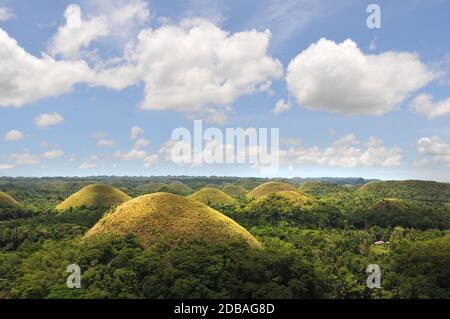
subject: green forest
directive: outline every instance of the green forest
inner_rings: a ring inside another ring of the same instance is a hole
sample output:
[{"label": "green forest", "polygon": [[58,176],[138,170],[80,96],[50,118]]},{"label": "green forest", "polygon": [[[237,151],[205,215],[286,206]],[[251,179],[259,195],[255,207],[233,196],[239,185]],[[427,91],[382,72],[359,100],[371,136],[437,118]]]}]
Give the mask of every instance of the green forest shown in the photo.
[{"label": "green forest", "polygon": [[[0,299],[17,299],[192,298],[270,298],[393,299],[450,298],[450,184],[421,181],[370,181],[359,179],[294,179],[274,180],[249,178],[193,177],[172,177],[17,178],[0,178]],[[81,268],[81,288],[68,288],[66,281],[70,274],[66,268],[74,263]],[[369,288],[367,266],[379,265],[381,272],[381,288]]]}]

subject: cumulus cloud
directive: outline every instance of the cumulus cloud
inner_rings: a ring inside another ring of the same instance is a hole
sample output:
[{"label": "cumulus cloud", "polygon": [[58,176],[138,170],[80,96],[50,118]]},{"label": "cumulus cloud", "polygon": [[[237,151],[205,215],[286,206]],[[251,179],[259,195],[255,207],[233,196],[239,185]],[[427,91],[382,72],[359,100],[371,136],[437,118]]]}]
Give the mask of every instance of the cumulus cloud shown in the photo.
[{"label": "cumulus cloud", "polygon": [[117,142],[113,140],[106,139],[102,139],[98,141],[97,144],[98,147],[113,147],[117,145]]},{"label": "cumulus cloud", "polygon": [[356,43],[349,39],[339,44],[326,39],[321,39],[295,57],[288,66],[287,81],[289,90],[295,97],[299,105],[312,109],[348,114],[382,115],[393,110],[413,92],[429,83],[439,75],[428,69],[419,59],[417,55],[406,52],[387,52],[376,55],[365,55],[358,47]]},{"label": "cumulus cloud", "polygon": [[410,105],[412,109],[419,113],[424,115],[430,119],[434,119],[450,115],[450,98],[445,99],[437,102],[433,102],[433,97],[430,95],[425,93],[421,94],[414,98]]},{"label": "cumulus cloud", "polygon": [[308,164],[346,167],[369,166],[380,166],[391,167],[400,165],[403,153],[403,149],[396,147],[389,148],[385,146],[381,140],[371,137],[365,143],[361,143],[354,134],[349,134],[334,142],[329,146],[323,149],[317,146],[311,147],[292,147],[286,154],[299,164]]},{"label": "cumulus cloud", "polygon": [[10,142],[18,141],[24,138],[25,136],[23,133],[17,130],[11,130],[5,134],[4,139],[5,141]]},{"label": "cumulus cloud", "polygon": [[279,61],[269,56],[267,52],[271,36],[270,31],[260,32],[252,30],[232,34],[203,19],[187,19],[176,25],[164,25],[156,29],[145,29],[139,33],[137,45],[128,51],[127,63],[98,73],[97,84],[113,88],[120,89],[140,81],[145,82],[145,97],[141,105],[141,109],[154,110],[174,110],[190,114],[200,115],[211,122],[222,124],[226,122],[230,105],[241,95],[268,90],[272,80],[280,78],[283,74],[283,68]]},{"label": "cumulus cloud", "polygon": [[140,135],[144,134],[145,131],[140,127],[138,126],[133,126],[131,130],[130,137],[132,140],[136,140]]},{"label": "cumulus cloud", "polygon": [[144,167],[147,168],[152,167],[153,165],[157,163],[159,156],[158,154],[151,154],[144,158]]},{"label": "cumulus cloud", "polygon": [[89,161],[85,161],[87,162],[83,162],[79,167],[81,169],[92,169],[97,167],[97,164]]},{"label": "cumulus cloud", "polygon": [[134,35],[129,33],[136,27],[149,20],[148,2],[140,0],[114,0],[112,1],[94,1],[101,13],[97,14],[91,14],[90,18],[85,18],[79,5],[75,4],[69,5],[64,14],[65,20],[65,24],[60,27],[57,32],[52,38],[49,45],[48,50],[52,56],[58,56],[69,59],[78,59],[82,57],[87,57],[94,52],[89,52],[88,48],[95,42],[107,37],[119,36],[129,38]]},{"label": "cumulus cloud", "polygon": [[64,14],[66,20],[66,24],[60,27],[52,39],[49,46],[49,52],[54,56],[60,55],[60,56],[65,58],[76,59],[80,58],[80,50],[85,49],[95,40],[108,35],[110,31],[109,29],[108,20],[105,16],[100,16],[94,17],[88,20],[83,19],[81,9],[78,4],[70,4],[67,8]]},{"label": "cumulus cloud", "polygon": [[129,161],[134,160],[143,159],[147,156],[147,152],[141,150],[133,149],[127,152],[116,152],[114,155],[114,157],[118,158],[125,161]]},{"label": "cumulus cloud", "polygon": [[44,98],[57,96],[71,92],[75,84],[88,81],[92,77],[92,73],[85,61],[58,61],[46,55],[38,58],[28,53],[22,48],[4,30],[0,29],[0,69],[2,70],[0,76],[0,106],[9,107],[9,106],[18,107],[31,103]]},{"label": "cumulus cloud", "polygon": [[150,141],[144,138],[139,138],[135,143],[133,147],[135,149],[141,149],[147,147],[150,143]]},{"label": "cumulus cloud", "polygon": [[126,1],[115,0],[112,9],[102,1],[102,14],[84,17],[78,4],[69,6],[65,13],[66,22],[51,39],[48,50],[52,56],[44,55],[40,58],[33,56],[20,47],[6,32],[0,30],[0,106],[22,106],[50,96],[57,96],[70,92],[76,84],[85,84],[119,90],[143,82],[145,86],[145,96],[140,108],[150,110],[173,110],[190,114],[197,114],[214,123],[225,123],[228,116],[229,106],[242,95],[269,90],[272,80],[283,76],[283,68],[280,62],[269,55],[268,50],[271,34],[268,30],[261,32],[253,30],[231,33],[206,20],[197,18],[183,20],[178,24],[167,24],[151,29],[141,29],[136,38],[127,36],[127,42],[122,49],[124,55],[103,61],[100,57],[94,57],[95,67],[91,68],[85,60],[95,55],[98,50],[94,45],[95,41],[114,35],[115,30],[136,29],[137,24],[140,29],[149,16],[148,4],[142,0]]},{"label": "cumulus cloud", "polygon": [[6,7],[0,7],[0,22],[3,22],[11,19],[15,17],[15,16],[11,9],[10,9]]},{"label": "cumulus cloud", "polygon": [[14,165],[10,164],[4,164],[0,163],[0,171],[2,170],[6,170],[14,168]]},{"label": "cumulus cloud", "polygon": [[269,31],[261,32],[253,30],[231,34],[221,29],[208,21],[200,19],[189,19],[183,21],[178,25],[167,25],[154,30],[150,29],[141,31],[136,50],[135,63],[141,78],[145,83],[145,98],[141,105],[143,109],[156,110],[165,110],[170,109],[185,112],[197,112],[203,110],[211,105],[220,105],[224,106],[232,104],[239,96],[259,91],[272,79],[281,77],[283,73],[281,62],[268,56],[267,52],[271,35]]},{"label": "cumulus cloud", "polygon": [[59,114],[55,112],[56,113],[46,113],[42,114],[35,118],[35,123],[37,127],[42,128],[46,128],[52,126],[57,125],[64,122],[64,118]]},{"label": "cumulus cloud", "polygon": [[437,136],[431,137],[424,137],[419,139],[417,143],[417,149],[418,153],[424,157],[421,161],[414,163],[417,165],[440,164],[450,167],[450,144],[443,141],[441,137]]},{"label": "cumulus cloud", "polygon": [[52,151],[48,151],[41,154],[41,157],[45,159],[54,159],[59,158],[64,156],[64,152],[61,150],[50,150]]},{"label": "cumulus cloud", "polygon": [[290,104],[285,101],[281,99],[282,100],[277,101],[277,102],[272,112],[276,115],[280,114],[281,113],[286,112],[290,110]]},{"label": "cumulus cloud", "polygon": [[10,155],[10,159],[17,165],[31,165],[38,164],[39,162],[39,158],[36,156],[27,151],[26,151],[22,153],[15,153]]}]

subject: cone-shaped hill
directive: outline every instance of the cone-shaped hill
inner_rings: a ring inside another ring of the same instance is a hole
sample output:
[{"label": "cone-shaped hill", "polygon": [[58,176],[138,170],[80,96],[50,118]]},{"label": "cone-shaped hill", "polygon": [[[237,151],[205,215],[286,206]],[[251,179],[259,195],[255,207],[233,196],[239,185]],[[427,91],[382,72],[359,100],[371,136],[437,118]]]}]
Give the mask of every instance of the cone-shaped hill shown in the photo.
[{"label": "cone-shaped hill", "polygon": [[161,240],[166,241],[172,244],[183,242],[203,241],[209,243],[216,243],[231,244],[235,243],[247,245],[254,248],[258,248],[262,245],[246,230],[234,221],[215,210],[195,200],[177,195],[166,193],[156,193],[149,195],[145,195],[127,202],[118,207],[115,211],[108,214],[86,233],[85,240],[103,234],[134,235],[145,247]]},{"label": "cone-shaped hill", "polygon": [[119,205],[131,199],[131,197],[119,190],[113,187],[108,185],[98,184],[92,184],[82,189],[78,192],[72,195],[59,205],[55,209],[61,212],[70,208],[75,208],[84,206],[94,208],[109,208],[114,206]]},{"label": "cone-shaped hill", "polygon": [[413,201],[445,206],[445,203],[449,201],[450,195],[450,183],[441,183],[429,181],[407,180],[409,181],[376,181],[365,184],[356,191],[356,194],[360,196],[370,196],[378,199],[389,198],[396,198]]},{"label": "cone-shaped hill", "polygon": [[143,192],[148,194],[158,192],[160,188],[166,185],[165,183],[157,181],[151,181],[151,182],[141,185],[138,187],[136,188],[141,192]]},{"label": "cone-shaped hill", "polygon": [[2,192],[0,192],[0,208],[19,208],[20,206],[20,204],[12,197],[6,193]]},{"label": "cone-shaped hill", "polygon": [[405,201],[401,199],[395,198],[387,198],[379,201],[370,207],[369,210],[374,212],[387,213],[405,213],[411,210],[413,207]]},{"label": "cone-shaped hill", "polygon": [[315,199],[307,195],[300,192],[294,191],[283,191],[279,192],[274,193],[286,199],[288,199],[293,203],[297,205],[307,206],[311,206],[316,204],[317,203]]},{"label": "cone-shaped hill", "polygon": [[234,202],[233,198],[229,196],[220,190],[213,188],[204,188],[189,196],[193,199],[203,203],[209,206],[229,205],[234,203]]},{"label": "cone-shaped hill", "polygon": [[181,182],[177,181],[173,181],[166,185],[165,186],[166,190],[163,190],[170,193],[186,196],[185,195],[193,194],[193,189],[186,185]]},{"label": "cone-shaped hill", "polygon": [[241,186],[237,185],[229,184],[230,185],[226,185],[223,189],[223,192],[229,196],[234,198],[238,198],[247,194],[248,192],[246,189]]},{"label": "cone-shaped hill", "polygon": [[288,183],[282,182],[267,182],[257,187],[251,191],[248,195],[250,197],[258,199],[273,193],[284,191],[296,191],[296,189],[294,185]]}]

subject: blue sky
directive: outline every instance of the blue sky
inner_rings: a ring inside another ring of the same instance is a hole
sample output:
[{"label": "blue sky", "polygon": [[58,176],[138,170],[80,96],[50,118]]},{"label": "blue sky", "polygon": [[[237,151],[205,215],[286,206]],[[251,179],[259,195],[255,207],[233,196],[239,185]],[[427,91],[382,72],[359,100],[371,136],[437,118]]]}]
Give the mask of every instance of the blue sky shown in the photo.
[{"label": "blue sky", "polygon": [[[421,179],[450,181],[450,37],[450,3],[446,1],[333,1],[329,0],[271,1],[152,1],[136,0],[50,1],[0,0],[0,176],[167,175],[212,175],[261,176],[261,172],[246,165],[217,164],[203,165],[177,165],[167,159],[171,131],[178,127],[193,128],[193,119],[203,119],[205,127],[279,128],[282,144],[279,176],[356,176],[386,179]],[[368,29],[366,7],[375,2],[381,9],[381,29]],[[138,133],[132,138],[132,127]]]}]

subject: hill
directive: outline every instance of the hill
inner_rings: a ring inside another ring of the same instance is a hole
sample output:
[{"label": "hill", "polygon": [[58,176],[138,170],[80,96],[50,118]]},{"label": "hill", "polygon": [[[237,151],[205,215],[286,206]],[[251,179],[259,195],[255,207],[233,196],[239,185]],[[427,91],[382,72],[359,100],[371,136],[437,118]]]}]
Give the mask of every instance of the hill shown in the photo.
[{"label": "hill", "polygon": [[294,191],[283,191],[279,192],[274,193],[286,199],[289,199],[294,205],[301,206],[311,206],[317,203],[315,199],[307,195],[300,192]]},{"label": "hill", "polygon": [[193,189],[179,181],[174,181],[160,188],[160,191],[162,191],[183,196],[188,195],[193,193]]},{"label": "hill", "polygon": [[407,212],[413,209],[412,205],[408,203],[404,200],[397,198],[388,198],[381,200],[376,203],[369,208],[369,210],[377,212],[389,212],[394,213]]},{"label": "hill", "polygon": [[351,221],[357,228],[369,228],[373,226],[388,227],[395,227],[400,226],[408,228],[423,229],[434,229],[432,228],[447,229],[450,227],[450,212],[440,208],[435,208],[414,202],[396,198],[386,198],[379,201],[372,205],[365,211],[359,211],[350,216]]},{"label": "hill", "polygon": [[308,194],[319,197],[336,194],[342,192],[348,192],[350,188],[343,186],[342,186],[335,184],[328,183],[310,182],[306,182],[308,183],[301,184],[298,189],[300,191],[306,194]]},{"label": "hill", "polygon": [[248,195],[249,197],[256,198],[260,198],[268,195],[272,193],[284,191],[296,191],[296,189],[294,185],[288,183],[282,182],[267,182],[257,187],[251,191]]},{"label": "hill", "polygon": [[234,203],[234,202],[233,198],[229,196],[220,190],[213,188],[204,188],[189,196],[193,199],[203,203],[209,206],[214,206],[229,205]]},{"label": "hill", "polygon": [[393,181],[371,182],[360,187],[356,192],[357,195],[365,197],[371,196],[378,199],[389,198],[396,198],[413,201],[417,201],[440,206],[444,206],[447,201],[448,203],[450,196],[450,184],[427,181],[410,180],[408,181]]},{"label": "hill", "polygon": [[260,243],[246,230],[231,219],[211,208],[195,200],[169,193],[156,193],[149,195],[145,195],[124,203],[97,223],[85,236],[87,239],[100,234],[105,234],[134,235],[144,246],[148,246],[158,241],[164,240],[172,244],[179,242],[185,242],[204,241],[209,243],[244,244],[253,247],[261,247]]},{"label": "hill", "polygon": [[131,197],[117,189],[111,186],[102,184],[93,184],[83,188],[78,192],[72,195],[59,205],[55,209],[61,212],[70,208],[82,207],[83,206],[95,208],[109,208],[114,206],[119,205],[131,199]]},{"label": "hill", "polygon": [[12,197],[8,194],[3,192],[0,192],[0,208],[19,208],[20,206],[20,204]]},{"label": "hill", "polygon": [[241,197],[247,194],[249,192],[244,188],[242,186],[229,184],[230,185],[226,185],[223,189],[223,192],[229,196],[235,198]]},{"label": "hill", "polygon": [[137,190],[144,193],[153,193],[158,192],[160,188],[166,185],[165,183],[157,181],[151,181],[151,182],[141,185],[137,187]]}]

